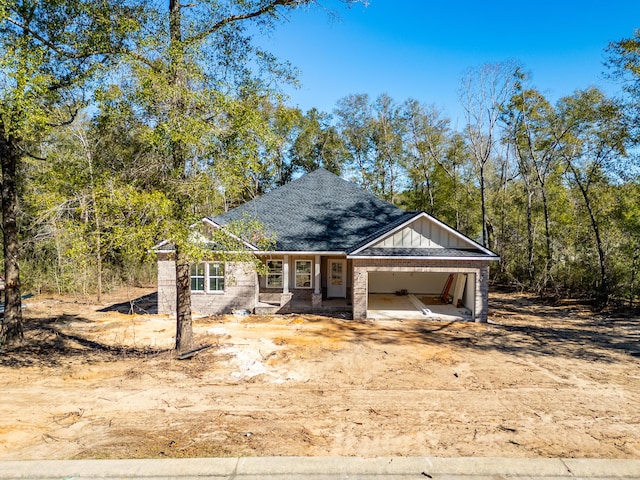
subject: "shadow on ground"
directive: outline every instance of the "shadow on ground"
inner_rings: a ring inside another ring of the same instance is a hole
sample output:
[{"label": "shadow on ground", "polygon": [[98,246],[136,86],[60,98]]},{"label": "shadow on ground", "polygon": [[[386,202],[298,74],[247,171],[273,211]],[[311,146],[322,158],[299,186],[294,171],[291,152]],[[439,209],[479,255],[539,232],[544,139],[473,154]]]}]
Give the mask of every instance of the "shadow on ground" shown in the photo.
[{"label": "shadow on ground", "polygon": [[157,303],[157,292],[153,292],[153,293],[125,302],[114,304],[99,310],[99,312],[117,312],[125,314],[158,314]]},{"label": "shadow on ground", "polygon": [[399,345],[420,344],[438,346],[447,345],[490,352],[496,351],[512,355],[557,356],[603,362],[615,362],[621,354],[640,358],[640,322],[637,317],[612,313],[596,313],[591,311],[588,305],[573,301],[557,304],[548,304],[534,297],[513,298],[497,296],[491,300],[490,317],[493,321],[487,324],[430,320],[393,320],[357,322],[331,318],[329,328],[304,330],[304,335],[330,336],[346,342],[371,341],[382,345],[393,344]]},{"label": "shadow on ground", "polygon": [[94,341],[77,334],[62,332],[63,328],[70,323],[91,323],[92,321],[76,315],[62,315],[48,318],[31,318],[25,319],[24,332],[24,340],[17,344],[4,346],[0,351],[0,366],[18,368],[33,366],[44,367],[60,367],[71,362],[89,363],[121,360],[125,358],[153,356],[171,351],[158,349],[131,347],[108,344]]},{"label": "shadow on ground", "polygon": [[[340,318],[309,315],[292,315],[290,319],[302,318],[304,326],[299,333],[307,339],[329,337],[346,342],[372,342],[380,344],[440,346],[447,345],[490,352],[496,351],[512,355],[557,356],[603,362],[614,362],[622,354],[640,358],[640,322],[636,316],[619,312],[595,313],[585,304],[575,301],[556,303],[545,302],[533,296],[494,295],[490,302],[490,317],[494,322],[487,324],[425,320],[356,321]],[[145,348],[137,348],[101,343],[84,338],[80,332],[64,328],[70,323],[89,323],[93,321],[78,315],[60,315],[46,318],[30,318],[25,320],[25,341],[19,345],[3,347],[0,353],[0,365],[11,367],[38,366],[59,366],[73,360],[90,363],[94,361],[114,361],[127,357],[136,357],[161,354],[169,351]],[[119,312],[125,314],[151,314],[157,311],[156,303],[157,292],[130,301],[114,304],[98,311],[103,312]],[[244,322],[272,322],[275,317],[248,316]]]}]

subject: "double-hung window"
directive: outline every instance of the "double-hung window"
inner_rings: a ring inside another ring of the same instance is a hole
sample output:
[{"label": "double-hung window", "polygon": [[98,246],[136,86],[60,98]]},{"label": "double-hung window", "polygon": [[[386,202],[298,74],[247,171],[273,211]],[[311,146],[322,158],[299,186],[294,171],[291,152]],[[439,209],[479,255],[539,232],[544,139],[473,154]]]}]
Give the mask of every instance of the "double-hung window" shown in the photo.
[{"label": "double-hung window", "polygon": [[220,262],[199,262],[201,263],[196,263],[191,266],[191,291],[196,292],[223,292],[225,282],[224,263]]},{"label": "double-hung window", "polygon": [[296,260],[295,265],[295,288],[311,288],[312,284],[312,260]]},{"label": "double-hung window", "polygon": [[224,268],[224,264],[219,262],[214,263],[208,263],[208,277],[209,281],[208,283],[210,292],[220,292],[224,291],[225,279]]},{"label": "double-hung window", "polygon": [[283,288],[283,260],[270,260],[267,262],[268,272],[266,278],[266,284],[267,288]]},{"label": "double-hung window", "polygon": [[197,263],[191,265],[191,291],[197,292],[200,291],[205,292],[205,277],[206,263]]}]

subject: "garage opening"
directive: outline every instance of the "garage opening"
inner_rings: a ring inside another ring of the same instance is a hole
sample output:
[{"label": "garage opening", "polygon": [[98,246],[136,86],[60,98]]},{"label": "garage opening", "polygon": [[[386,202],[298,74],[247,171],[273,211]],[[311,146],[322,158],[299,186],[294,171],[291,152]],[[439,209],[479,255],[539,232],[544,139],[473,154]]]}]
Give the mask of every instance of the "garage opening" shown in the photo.
[{"label": "garage opening", "polygon": [[367,317],[375,319],[414,318],[441,320],[464,320],[469,321],[474,318],[475,296],[475,273],[421,272],[372,271],[368,273],[368,300]]}]

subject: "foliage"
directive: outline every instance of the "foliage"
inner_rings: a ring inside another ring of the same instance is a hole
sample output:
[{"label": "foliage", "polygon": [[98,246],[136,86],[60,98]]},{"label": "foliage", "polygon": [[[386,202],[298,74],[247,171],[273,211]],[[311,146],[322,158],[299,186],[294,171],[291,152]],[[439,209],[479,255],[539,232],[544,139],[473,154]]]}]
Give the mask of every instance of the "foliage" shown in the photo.
[{"label": "foliage", "polygon": [[7,222],[14,216],[17,236],[4,244],[21,248],[23,284],[38,291],[98,293],[112,283],[129,281],[143,271],[148,279],[151,246],[170,238],[183,265],[210,256],[212,247],[225,259],[257,262],[242,240],[268,251],[274,240],[251,217],[225,227],[200,230],[201,219],[241,204],[320,166],[342,175],[371,192],[406,209],[426,211],[501,255],[501,262],[493,270],[494,280],[542,293],[590,295],[602,303],[614,296],[633,304],[640,294],[640,189],[636,158],[640,106],[640,42],[638,34],[609,46],[611,74],[624,82],[627,93],[624,105],[595,89],[577,91],[552,104],[513,61],[470,68],[461,79],[461,95],[467,115],[465,126],[457,131],[442,111],[411,98],[399,103],[388,95],[353,94],[338,100],[333,115],[313,108],[304,113],[290,106],[274,86],[275,81],[295,82],[296,69],[262,49],[260,35],[277,26],[288,9],[316,3],[312,1],[198,1],[187,4],[133,0],[118,3],[86,0],[0,2],[0,96],[0,152],[3,162],[3,208],[15,200],[14,209],[3,216]]}]

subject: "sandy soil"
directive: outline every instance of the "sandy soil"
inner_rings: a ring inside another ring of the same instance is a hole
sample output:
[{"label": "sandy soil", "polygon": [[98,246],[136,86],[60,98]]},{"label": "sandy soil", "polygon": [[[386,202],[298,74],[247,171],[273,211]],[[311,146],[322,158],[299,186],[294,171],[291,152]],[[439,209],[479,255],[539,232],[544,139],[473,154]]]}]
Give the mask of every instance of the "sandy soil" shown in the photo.
[{"label": "sandy soil", "polygon": [[[0,459],[33,459],[271,455],[444,456],[572,457],[640,458],[640,319],[631,315],[594,314],[588,307],[567,301],[551,306],[526,295],[491,293],[490,324],[413,321],[356,322],[346,319],[311,316],[236,317],[232,316],[199,318],[195,322],[196,342],[213,345],[188,360],[177,360],[171,353],[175,323],[167,316],[139,313],[131,314],[128,300],[149,294],[150,290],[130,289],[111,296],[102,306],[68,298],[36,297],[26,301],[26,345],[4,349],[0,357]],[[138,305],[152,312],[153,298],[147,297]]]}]

